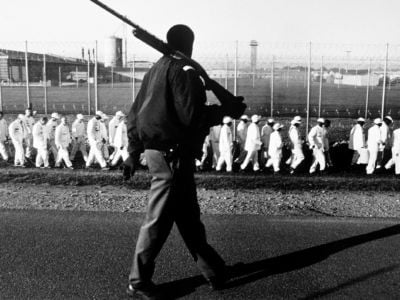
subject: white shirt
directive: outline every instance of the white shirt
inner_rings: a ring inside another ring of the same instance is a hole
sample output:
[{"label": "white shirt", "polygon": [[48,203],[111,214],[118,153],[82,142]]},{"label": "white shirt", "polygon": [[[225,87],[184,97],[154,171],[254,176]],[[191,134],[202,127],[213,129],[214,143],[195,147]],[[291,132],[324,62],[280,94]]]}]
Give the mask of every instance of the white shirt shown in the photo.
[{"label": "white shirt", "polygon": [[397,154],[399,154],[400,152],[400,128],[393,131],[393,140],[392,151]]},{"label": "white shirt", "polygon": [[27,134],[32,134],[33,127],[35,123],[35,121],[33,117],[34,116],[27,116],[25,115],[23,120],[25,127],[26,125]]},{"label": "white shirt", "polygon": [[349,149],[354,150],[360,150],[360,149],[365,147],[365,135],[363,127],[359,124],[357,124],[353,126],[350,133],[349,148]]},{"label": "white shirt", "polygon": [[300,140],[300,135],[299,131],[297,127],[292,125],[289,130],[289,137],[293,147],[294,148],[302,147],[301,138]]},{"label": "white shirt", "polygon": [[106,140],[107,142],[108,140],[108,138],[107,127],[104,121],[100,121],[100,130],[102,139]]},{"label": "white shirt", "polygon": [[85,123],[82,121],[78,119],[77,119],[73,122],[72,127],[72,137],[75,138],[83,138],[86,136],[85,127]]},{"label": "white shirt", "polygon": [[381,134],[380,127],[376,125],[373,125],[368,131],[368,138],[367,142],[368,150],[373,151],[378,151],[381,144],[382,143],[381,138]]},{"label": "white shirt", "polygon": [[273,131],[270,136],[270,138],[268,152],[269,155],[272,156],[279,154],[282,152],[282,147],[283,145],[281,136],[279,131]]},{"label": "white shirt", "polygon": [[248,126],[248,124],[243,121],[240,121],[237,127],[237,135],[239,143],[245,143],[247,134]]},{"label": "white shirt", "polygon": [[37,149],[40,149],[47,148],[47,141],[46,126],[41,124],[42,123],[38,122],[33,126],[32,132],[33,138],[33,147]]},{"label": "white shirt", "polygon": [[261,145],[262,143],[260,137],[260,131],[258,125],[254,123],[251,123],[248,128],[245,146],[244,149],[247,151],[256,151],[261,149]]},{"label": "white shirt", "polygon": [[310,131],[308,135],[308,138],[311,149],[314,145],[315,146],[319,149],[323,149],[324,145],[324,130],[321,126],[317,125],[310,130]]},{"label": "white shirt", "polygon": [[120,122],[119,117],[115,117],[117,116],[113,117],[109,123],[108,128],[109,126],[109,139],[110,145],[114,145],[114,141],[116,133],[116,131],[118,127]]},{"label": "white shirt", "polygon": [[88,139],[90,144],[95,143],[95,144],[101,141],[102,139],[100,129],[100,121],[94,117],[90,120],[89,120],[87,128],[87,133]]},{"label": "white shirt", "polygon": [[57,120],[50,119],[46,124],[46,132],[47,136],[50,141],[54,141],[55,137],[55,132],[57,125],[58,125]]},{"label": "white shirt", "polygon": [[232,132],[229,126],[225,124],[224,124],[221,129],[220,133],[219,144],[219,149],[221,153],[224,152],[230,152],[233,144],[232,139]]},{"label": "white shirt", "polygon": [[22,120],[18,119],[15,119],[9,126],[9,133],[11,138],[14,143],[17,142],[18,142],[22,143],[25,136],[25,127]]},{"label": "white shirt", "polygon": [[55,143],[57,147],[67,148],[69,145],[71,141],[71,137],[70,132],[68,125],[61,124],[57,126],[55,132]]},{"label": "white shirt", "polygon": [[272,127],[269,125],[267,124],[263,126],[261,132],[261,140],[263,144],[266,149],[269,149],[270,137],[273,131]]},{"label": "white shirt", "polygon": [[0,122],[0,142],[3,142],[7,140],[8,134],[8,125],[5,119],[1,119]]},{"label": "white shirt", "polygon": [[120,122],[120,123],[117,128],[115,133],[114,142],[115,147],[119,148],[123,147],[127,147],[128,145],[127,127],[125,123],[126,122]]}]

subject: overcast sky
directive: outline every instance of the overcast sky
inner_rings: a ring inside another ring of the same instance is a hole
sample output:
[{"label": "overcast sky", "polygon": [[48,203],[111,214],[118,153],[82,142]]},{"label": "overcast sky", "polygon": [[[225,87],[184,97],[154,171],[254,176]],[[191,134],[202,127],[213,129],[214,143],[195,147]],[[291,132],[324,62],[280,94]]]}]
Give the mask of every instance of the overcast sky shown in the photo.
[{"label": "overcast sky", "polygon": [[[124,14],[159,37],[164,38],[166,32],[171,25],[179,23],[186,23],[195,31],[197,43],[232,42],[237,40],[248,43],[252,38],[264,42],[304,42],[308,41],[328,43],[359,43],[378,44],[387,42],[400,44],[400,1],[394,0],[228,0],[103,0],[107,5]],[[0,42],[11,41],[84,41],[103,40],[107,36],[115,34],[122,35],[121,22],[98,7],[88,0],[1,0],[0,19]]]}]

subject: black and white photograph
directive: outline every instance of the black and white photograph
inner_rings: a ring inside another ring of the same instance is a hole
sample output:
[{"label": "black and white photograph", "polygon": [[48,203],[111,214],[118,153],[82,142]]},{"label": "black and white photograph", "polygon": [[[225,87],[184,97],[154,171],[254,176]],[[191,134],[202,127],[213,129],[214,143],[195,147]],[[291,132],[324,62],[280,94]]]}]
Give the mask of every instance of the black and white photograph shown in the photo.
[{"label": "black and white photograph", "polygon": [[146,0],[2,0],[0,8],[0,299],[148,299],[202,299],[206,300],[243,299],[400,299],[400,17],[400,2],[395,0],[201,0]]}]

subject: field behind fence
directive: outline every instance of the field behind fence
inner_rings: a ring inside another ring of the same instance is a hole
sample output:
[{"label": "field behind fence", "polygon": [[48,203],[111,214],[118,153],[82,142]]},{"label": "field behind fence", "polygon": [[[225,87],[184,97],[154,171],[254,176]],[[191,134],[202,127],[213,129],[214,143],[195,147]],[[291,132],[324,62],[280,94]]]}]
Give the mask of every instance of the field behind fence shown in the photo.
[{"label": "field behind fence", "polygon": [[[233,93],[244,96],[248,107],[247,113],[278,117],[289,117],[295,115],[307,116],[307,101],[309,104],[309,117],[346,118],[365,117],[374,118],[384,113],[400,119],[400,45],[360,45],[304,43],[274,43],[254,42],[206,43],[195,45],[194,58],[202,64],[210,75]],[[136,53],[132,44],[118,53],[122,65],[115,67],[105,65],[109,55],[106,50],[107,44],[100,42],[34,42],[12,43],[0,42],[0,108],[6,113],[20,113],[29,105],[40,113],[57,111],[64,114],[77,113],[92,114],[98,109],[110,114],[118,110],[128,111],[140,87],[143,75],[157,58],[158,54]],[[209,93],[209,102],[214,102],[215,98]],[[382,107],[382,100],[386,101]]]}]

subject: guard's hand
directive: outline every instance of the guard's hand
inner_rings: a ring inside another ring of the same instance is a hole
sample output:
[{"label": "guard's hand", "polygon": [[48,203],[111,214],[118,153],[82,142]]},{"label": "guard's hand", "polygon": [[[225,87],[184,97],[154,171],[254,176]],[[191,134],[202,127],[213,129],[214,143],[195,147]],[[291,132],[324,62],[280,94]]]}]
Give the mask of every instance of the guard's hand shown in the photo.
[{"label": "guard's hand", "polygon": [[239,119],[242,114],[243,116],[243,114],[246,109],[247,105],[244,103],[243,102],[244,98],[241,96],[235,96],[235,97],[230,103],[223,106],[223,107],[226,111],[226,115],[228,115],[235,119]]}]

